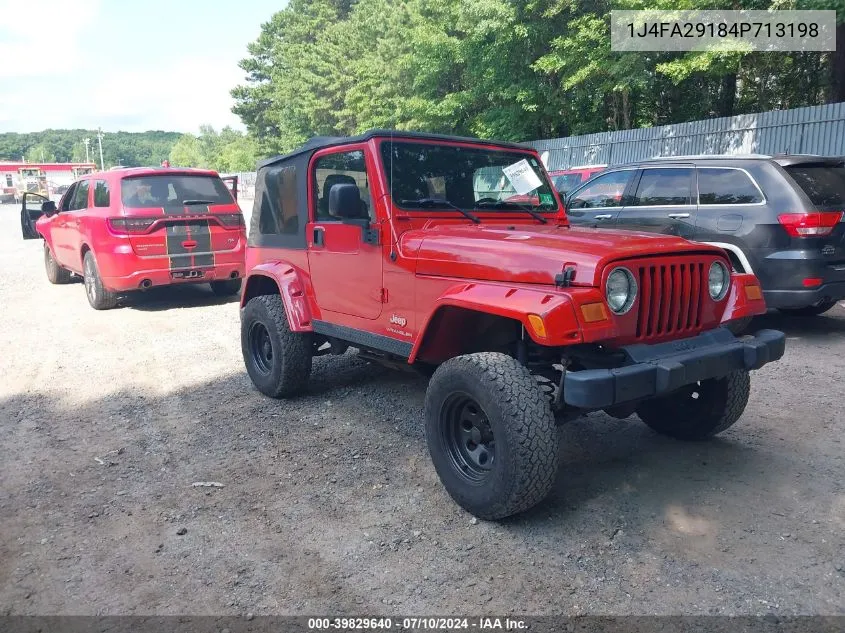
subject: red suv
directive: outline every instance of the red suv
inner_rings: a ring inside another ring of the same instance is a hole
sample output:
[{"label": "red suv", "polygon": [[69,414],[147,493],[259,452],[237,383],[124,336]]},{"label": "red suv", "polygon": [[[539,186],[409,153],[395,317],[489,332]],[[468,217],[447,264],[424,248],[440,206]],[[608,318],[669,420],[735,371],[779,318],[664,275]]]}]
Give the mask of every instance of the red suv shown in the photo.
[{"label": "red suv", "polygon": [[92,307],[99,310],[115,307],[121,293],[169,284],[209,282],[214,293],[221,296],[239,293],[243,273],[246,236],[243,215],[232,193],[216,172],[204,170],[159,168],[125,168],[86,175],[67,190],[58,204],[37,194],[25,193],[21,213],[23,239],[44,238],[44,259],[48,280],[56,284],[69,282],[73,273],[83,277],[87,296]]}]

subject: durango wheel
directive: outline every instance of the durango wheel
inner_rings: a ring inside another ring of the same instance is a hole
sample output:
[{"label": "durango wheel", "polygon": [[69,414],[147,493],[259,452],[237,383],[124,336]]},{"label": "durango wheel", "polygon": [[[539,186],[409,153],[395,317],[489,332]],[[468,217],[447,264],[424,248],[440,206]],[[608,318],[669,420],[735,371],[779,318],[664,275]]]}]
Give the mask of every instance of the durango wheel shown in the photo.
[{"label": "durango wheel", "polygon": [[483,519],[500,519],[528,509],[544,499],[554,484],[558,460],[558,437],[554,419],[548,401],[527,369],[512,357],[499,353],[486,352],[459,356],[446,361],[435,371],[428,388],[425,401],[426,437],[431,459],[446,490],[461,507]]},{"label": "durango wheel", "polygon": [[44,256],[45,270],[49,281],[53,284],[68,284],[71,280],[71,272],[61,266],[57,263],[46,240],[43,245],[44,249]]},{"label": "durango wheel", "polygon": [[92,250],[85,253],[83,262],[84,282],[86,293],[89,303],[94,309],[99,310],[111,309],[117,306],[119,298],[117,294],[110,291],[105,288],[99,275],[95,259]]}]

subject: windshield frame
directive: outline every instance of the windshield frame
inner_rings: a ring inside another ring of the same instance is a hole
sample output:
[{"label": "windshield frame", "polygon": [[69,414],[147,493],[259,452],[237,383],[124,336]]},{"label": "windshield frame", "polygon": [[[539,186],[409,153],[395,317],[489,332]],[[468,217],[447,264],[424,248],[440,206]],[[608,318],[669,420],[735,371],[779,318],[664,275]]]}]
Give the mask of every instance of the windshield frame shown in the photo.
[{"label": "windshield frame", "polygon": [[[473,204],[462,208],[480,214],[488,214],[495,216],[526,215],[526,208],[550,218],[562,212],[562,201],[551,180],[538,154],[529,148],[521,149],[495,143],[480,141],[476,143],[457,140],[453,141],[435,139],[413,138],[398,135],[394,138],[384,137],[378,139],[376,150],[379,165],[383,171],[385,180],[385,192],[389,195],[392,206],[401,211],[417,214],[441,214],[458,213],[445,202],[454,203],[447,198],[442,207],[430,206],[416,206],[402,203],[393,197],[393,188],[391,180],[391,168],[389,156],[385,156],[385,146],[390,144],[429,145],[437,147],[459,147],[482,152],[491,152],[514,155],[516,162],[523,159],[529,160],[534,159],[537,163],[537,167],[532,167],[541,181],[541,186],[547,186],[552,197],[552,206],[536,205],[523,202],[514,202],[499,208],[490,206]],[[523,195],[514,191],[513,196]],[[523,194],[528,197],[533,194]]]}]

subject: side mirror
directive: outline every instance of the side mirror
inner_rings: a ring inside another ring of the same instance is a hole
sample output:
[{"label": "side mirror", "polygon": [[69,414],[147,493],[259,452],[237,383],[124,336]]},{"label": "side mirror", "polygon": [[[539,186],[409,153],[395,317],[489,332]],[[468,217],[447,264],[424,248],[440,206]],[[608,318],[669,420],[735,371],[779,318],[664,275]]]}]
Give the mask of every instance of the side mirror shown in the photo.
[{"label": "side mirror", "polygon": [[44,202],[41,206],[41,211],[45,216],[50,217],[57,213],[57,207],[55,201],[49,200]]},{"label": "side mirror", "polygon": [[360,196],[360,190],[356,184],[342,183],[332,186],[329,192],[328,210],[330,215],[342,219],[365,219],[369,216],[364,209],[364,205]]}]

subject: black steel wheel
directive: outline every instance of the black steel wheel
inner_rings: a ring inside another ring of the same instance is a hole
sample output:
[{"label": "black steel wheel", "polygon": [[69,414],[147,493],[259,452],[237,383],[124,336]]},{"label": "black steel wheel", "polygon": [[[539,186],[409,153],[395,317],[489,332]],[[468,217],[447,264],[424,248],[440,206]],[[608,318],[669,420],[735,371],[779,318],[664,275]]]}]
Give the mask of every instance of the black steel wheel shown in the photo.
[{"label": "black steel wheel", "polygon": [[445,419],[441,425],[442,441],[457,472],[462,473],[469,481],[478,482],[489,476],[495,460],[495,439],[491,425],[481,406],[469,394],[458,392],[449,397],[444,405],[442,414]]},{"label": "black steel wheel", "polygon": [[272,371],[273,361],[273,350],[269,332],[263,323],[255,321],[251,324],[248,335],[249,339],[249,351],[251,355],[251,359],[257,370],[264,374],[268,374]]}]

